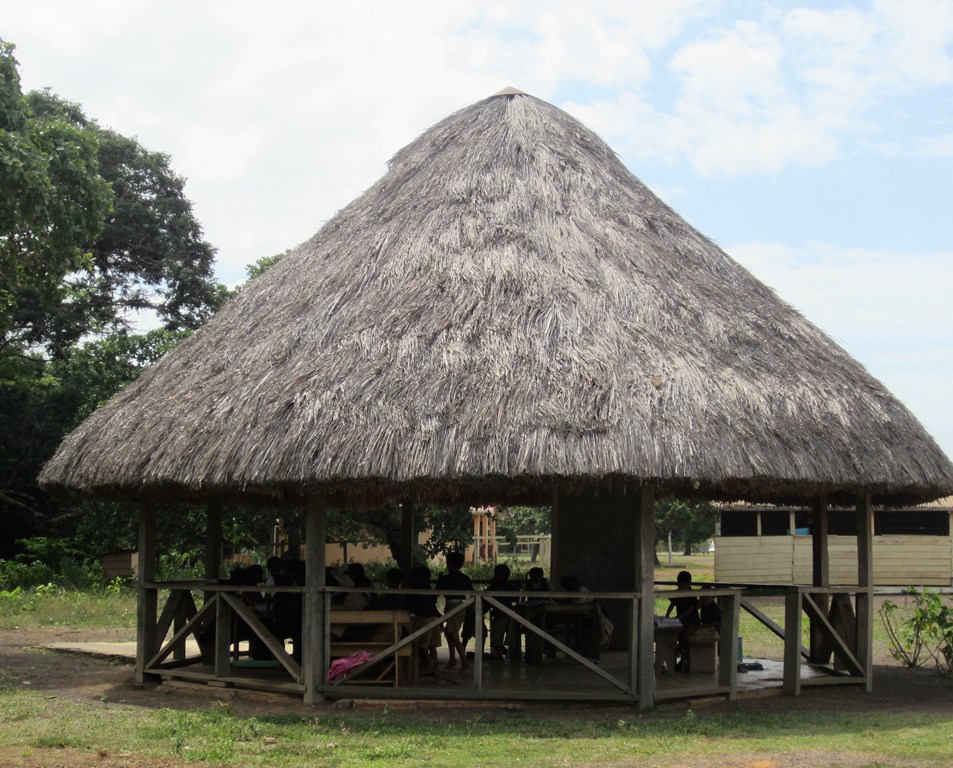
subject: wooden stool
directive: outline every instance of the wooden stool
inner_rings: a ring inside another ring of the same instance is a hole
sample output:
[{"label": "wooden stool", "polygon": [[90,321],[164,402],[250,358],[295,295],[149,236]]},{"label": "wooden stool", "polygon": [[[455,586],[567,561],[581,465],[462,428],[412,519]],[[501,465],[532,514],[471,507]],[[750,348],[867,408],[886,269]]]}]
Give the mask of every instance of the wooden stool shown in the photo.
[{"label": "wooden stool", "polygon": [[699,637],[693,635],[688,637],[688,641],[690,648],[690,671],[701,673],[714,673],[716,670],[716,654],[717,640],[709,638]]}]

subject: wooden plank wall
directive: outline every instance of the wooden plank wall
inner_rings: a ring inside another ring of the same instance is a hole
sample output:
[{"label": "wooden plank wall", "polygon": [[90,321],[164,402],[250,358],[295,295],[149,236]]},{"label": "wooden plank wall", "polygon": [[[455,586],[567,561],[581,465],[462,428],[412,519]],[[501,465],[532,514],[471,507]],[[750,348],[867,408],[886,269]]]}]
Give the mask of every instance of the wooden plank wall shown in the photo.
[{"label": "wooden plank wall", "polygon": [[949,586],[953,585],[953,539],[948,537],[912,536],[885,536],[874,538],[874,550],[873,567],[875,584],[890,585],[916,585]]},{"label": "wooden plank wall", "polygon": [[[715,537],[715,580],[719,582],[763,584],[810,584],[812,580],[812,540],[810,536],[750,536],[746,537]],[[927,586],[953,586],[953,538],[934,536],[891,536],[874,536],[873,549],[874,583],[879,586],[922,585]],[[857,578],[857,553],[856,538],[851,536],[829,536],[830,576],[832,584],[854,584]]]},{"label": "wooden plank wall", "polygon": [[715,581],[728,583],[785,584],[793,582],[793,541],[795,537],[787,536],[747,536],[745,537],[715,537]]}]

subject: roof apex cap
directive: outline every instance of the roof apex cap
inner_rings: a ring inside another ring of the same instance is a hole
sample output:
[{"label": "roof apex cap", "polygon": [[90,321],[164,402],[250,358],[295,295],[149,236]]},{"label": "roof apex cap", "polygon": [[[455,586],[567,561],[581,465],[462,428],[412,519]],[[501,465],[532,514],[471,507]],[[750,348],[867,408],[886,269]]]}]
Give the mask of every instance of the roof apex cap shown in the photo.
[{"label": "roof apex cap", "polygon": [[514,87],[509,86],[502,89],[496,93],[491,96],[495,97],[502,96],[525,95],[530,95],[525,92]]}]

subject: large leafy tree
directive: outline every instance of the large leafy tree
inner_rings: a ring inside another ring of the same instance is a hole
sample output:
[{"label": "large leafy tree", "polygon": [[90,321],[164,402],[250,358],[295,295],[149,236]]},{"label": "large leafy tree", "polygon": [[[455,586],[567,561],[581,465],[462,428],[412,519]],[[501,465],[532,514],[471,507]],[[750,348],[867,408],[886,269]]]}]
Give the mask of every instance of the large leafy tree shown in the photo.
[{"label": "large leafy tree", "polygon": [[74,342],[85,331],[82,303],[78,298],[75,276],[82,275],[92,265],[90,246],[100,234],[112,197],[108,182],[99,175],[96,136],[57,115],[35,115],[22,92],[13,46],[0,39],[0,355],[18,355],[39,345],[57,354]]},{"label": "large leafy tree", "polygon": [[[167,155],[146,150],[137,141],[101,127],[78,107],[47,92],[22,93],[13,46],[0,41],[0,519],[0,558],[14,553],[17,538],[32,535],[76,536],[79,522],[92,516],[90,540],[105,544],[103,533],[124,527],[110,524],[109,514],[129,517],[121,508],[71,501],[52,501],[36,487],[36,475],[66,432],[213,313],[227,293],[212,277],[214,250],[205,240],[184,192],[184,181],[172,169]],[[163,327],[147,334],[134,334],[132,323],[140,310],[151,311]]]},{"label": "large leafy tree", "polygon": [[[328,522],[328,541],[361,542],[387,545],[395,562],[401,562],[403,553],[401,537],[402,513],[399,505],[391,503],[376,508],[356,511],[331,511]],[[448,507],[428,506],[418,506],[414,508],[414,527],[416,531],[426,530],[429,534],[425,541],[416,546],[412,556],[415,561],[421,562],[456,549],[462,549],[472,541],[472,515],[468,506],[457,505]]]},{"label": "large leafy tree", "polygon": [[655,518],[657,536],[666,538],[671,532],[673,540],[682,545],[684,555],[691,555],[693,546],[708,539],[714,534],[715,526],[718,516],[718,511],[710,502],[669,499],[657,501]]},{"label": "large leafy tree", "polygon": [[496,527],[497,535],[505,540],[511,545],[515,545],[519,536],[551,534],[552,516],[551,507],[540,507],[512,506],[501,510],[497,518],[497,523]]},{"label": "large leafy tree", "polygon": [[124,327],[136,311],[153,311],[167,330],[195,329],[211,316],[221,302],[222,290],[213,277],[214,249],[204,240],[201,227],[184,192],[185,180],[171,168],[169,155],[147,150],[137,141],[99,125],[85,115],[80,107],[48,92],[40,91],[28,94],[28,100],[34,114],[67,122],[96,139],[100,174],[112,191],[113,204],[100,234],[91,244],[88,267],[79,277],[77,288],[89,311],[90,318],[107,328]]}]

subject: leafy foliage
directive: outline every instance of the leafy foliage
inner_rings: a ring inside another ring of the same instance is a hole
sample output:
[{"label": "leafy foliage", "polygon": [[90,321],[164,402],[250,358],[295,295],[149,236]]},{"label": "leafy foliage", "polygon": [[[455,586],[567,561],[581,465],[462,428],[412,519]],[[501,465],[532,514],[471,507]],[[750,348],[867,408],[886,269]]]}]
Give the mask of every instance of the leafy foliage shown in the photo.
[{"label": "leafy foliage", "polygon": [[496,528],[497,536],[503,539],[512,546],[516,544],[518,535],[539,535],[551,533],[552,521],[552,512],[551,507],[537,507],[513,506],[502,509],[496,516]]},{"label": "leafy foliage", "polygon": [[58,115],[35,115],[21,91],[14,46],[0,39],[0,355],[18,354],[38,344],[57,355],[86,332],[82,277],[92,266],[91,244],[100,234],[113,197],[108,182],[99,175],[96,137]]},{"label": "leafy foliage", "polygon": [[90,341],[74,349],[68,357],[50,362],[47,368],[48,374],[59,383],[61,398],[66,401],[65,405],[74,411],[73,423],[68,426],[74,427],[115,394],[132,382],[148,367],[190,335],[192,331],[157,329],[143,334],[132,334],[122,330],[110,336]]},{"label": "leafy foliage", "polygon": [[254,279],[282,260],[290,251],[286,251],[281,253],[270,256],[262,257],[252,264],[246,267],[246,273],[249,280]]},{"label": "leafy foliage", "polygon": [[67,123],[88,137],[97,148],[99,173],[112,192],[113,205],[97,238],[90,244],[90,258],[85,271],[77,279],[73,288],[87,312],[87,325],[114,329],[125,328],[131,315],[142,310],[154,310],[167,330],[196,329],[214,313],[221,301],[212,273],[215,250],[203,239],[202,230],[184,193],[185,180],[174,172],[167,154],[145,150],[138,141],[102,127],[83,113],[82,108],[43,90],[27,94],[32,113]]},{"label": "leafy foliage", "polygon": [[[212,278],[214,250],[205,240],[184,191],[184,180],[172,170],[168,156],[144,149],[137,141],[101,127],[78,106],[47,92],[22,93],[13,46],[0,40],[0,415],[0,512],[6,521],[0,536],[0,558],[22,551],[14,542],[43,536],[71,538],[80,558],[92,558],[112,545],[134,544],[131,506],[85,500],[51,499],[36,486],[36,477],[65,433],[208,318],[227,294]],[[131,332],[130,323],[143,311],[151,312],[164,324],[161,329],[141,334]]]},{"label": "leafy foliage", "polygon": [[939,673],[947,675],[953,674],[953,606],[944,603],[939,593],[926,589],[910,588],[906,593],[913,606],[905,610],[900,605],[888,600],[883,601],[879,614],[890,644],[891,656],[911,668],[921,666],[927,657],[932,659]]},{"label": "leafy foliage", "polygon": [[454,550],[463,550],[473,539],[473,528],[472,515],[469,506],[459,506],[441,507],[431,506],[426,509],[423,522],[430,531],[430,536],[421,547],[424,555],[429,558],[433,558]]},{"label": "leafy foliage", "polygon": [[[401,526],[402,512],[399,505],[391,503],[378,508],[347,512],[331,510],[328,520],[328,541],[341,542],[359,542],[388,545],[395,562],[402,562]],[[414,530],[429,530],[429,536],[426,541],[416,546],[413,556],[413,561],[422,562],[450,551],[466,547],[472,541],[472,516],[468,506],[441,507],[432,506],[414,508]]]},{"label": "leafy foliage", "polygon": [[685,556],[692,553],[692,546],[708,539],[714,534],[718,513],[714,506],[708,502],[677,500],[661,500],[656,503],[655,523],[657,536],[664,537],[671,531],[674,540],[681,543]]},{"label": "leafy foliage", "polygon": [[47,583],[53,580],[53,570],[44,563],[37,561],[26,563],[16,560],[0,560],[0,589],[14,591]]}]

